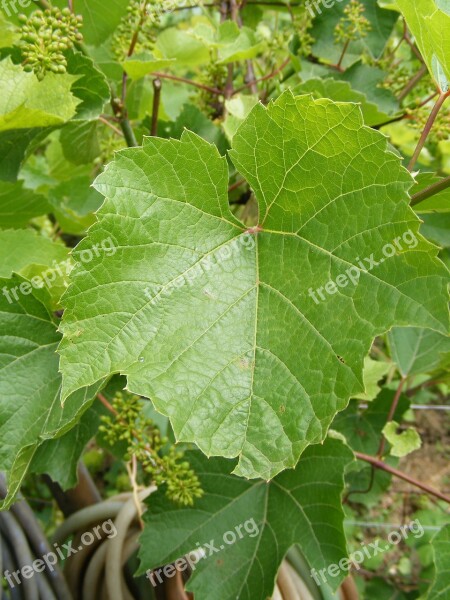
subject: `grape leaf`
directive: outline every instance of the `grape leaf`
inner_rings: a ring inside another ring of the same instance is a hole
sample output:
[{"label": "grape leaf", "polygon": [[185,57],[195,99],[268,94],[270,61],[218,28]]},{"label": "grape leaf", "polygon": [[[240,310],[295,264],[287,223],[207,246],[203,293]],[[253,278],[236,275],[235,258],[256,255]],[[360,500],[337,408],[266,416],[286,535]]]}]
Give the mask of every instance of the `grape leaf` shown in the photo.
[{"label": "grape leaf", "polygon": [[32,218],[46,214],[51,210],[45,197],[32,191],[23,187],[23,182],[11,183],[3,182],[0,189],[0,229],[19,228],[27,225]]},{"label": "grape leaf", "polygon": [[[359,0],[365,9],[364,16],[371,23],[371,29],[365,38],[351,42],[343,62],[344,67],[348,67],[360,59],[366,51],[376,58],[380,57],[398,19],[398,14],[394,11],[381,8],[378,3],[371,0]],[[344,18],[344,10],[350,0],[340,0],[328,8],[320,2],[316,3],[312,9],[316,15],[311,34],[316,41],[313,47],[314,55],[321,57],[335,64],[338,62],[343,48],[343,44],[334,44],[334,30],[340,19]]]},{"label": "grape leaf", "polygon": [[67,53],[67,72],[77,78],[71,89],[72,93],[82,102],[77,106],[76,115],[76,120],[84,120],[97,119],[102,112],[105,104],[110,98],[110,89],[106,78],[103,73],[94,66],[92,59],[78,52],[71,51]]},{"label": "grape leaf", "polygon": [[[112,373],[127,374],[129,390],[151,398],[157,410],[170,417],[177,439],[195,442],[207,455],[240,456],[236,474],[269,479],[286,467],[294,467],[306,446],[322,441],[336,412],[344,409],[350,397],[363,391],[362,366],[374,338],[396,324],[426,326],[445,333],[448,326],[447,291],[448,271],[436,257],[437,248],[418,235],[419,221],[407,204],[412,178],[388,148],[385,136],[364,126],[358,106],[293,96],[288,90],[266,109],[258,103],[234,136],[230,158],[255,191],[259,206],[259,227],[247,229],[228,210],[228,164],[213,146],[186,130],[180,141],[146,138],[143,148],[122,150],[98,179],[95,187],[108,198],[98,213],[99,220],[79,247],[82,251],[111,234],[117,244],[114,256],[103,255],[72,272],[72,285],[65,296],[64,339],[60,347],[65,396]],[[358,280],[319,302],[313,292],[352,269],[358,272]],[[381,262],[372,269],[358,271],[362,258],[375,256]],[[412,233],[415,241],[396,252],[393,240],[408,239]],[[386,243],[395,250],[389,259],[379,258]]]},{"label": "grape leaf", "polygon": [[85,42],[97,46],[104,44],[106,39],[115,31],[121,20],[126,15],[129,0],[108,0],[106,7],[103,0],[77,0],[76,10],[77,14],[83,15],[83,26],[82,31]]},{"label": "grape leaf", "polygon": [[43,81],[39,81],[33,73],[25,72],[21,66],[13,64],[9,57],[0,62],[0,85],[2,92],[0,99],[0,131],[46,127],[63,124],[75,114],[77,105],[81,102],[70,91],[73,84],[76,80],[76,76],[48,73]]},{"label": "grape leaf", "polygon": [[49,266],[56,262],[61,263],[68,259],[68,250],[64,245],[52,242],[51,240],[39,235],[34,230],[4,230],[0,231],[0,255],[3,259],[0,263],[0,277],[9,278],[14,273],[20,273],[30,265],[34,264],[38,265]]},{"label": "grape leaf", "polygon": [[381,389],[378,383],[389,371],[390,365],[385,362],[372,360],[370,357],[365,357],[364,364],[363,379],[365,391],[362,393],[355,395],[354,398],[361,400],[370,401],[377,397]]},{"label": "grape leaf", "polygon": [[450,525],[446,525],[435,535],[431,542],[433,550],[436,571],[434,580],[426,596],[427,600],[448,600],[450,596]]},{"label": "grape leaf", "polygon": [[[297,542],[310,566],[318,570],[337,562],[347,555],[343,524],[343,512],[340,499],[343,488],[343,473],[352,458],[351,452],[340,440],[328,438],[324,444],[307,448],[295,470],[279,474],[271,483],[246,481],[229,474],[231,466],[229,461],[221,459],[207,459],[198,452],[189,453],[189,461],[199,477],[205,495],[191,508],[181,508],[175,505],[168,505],[163,490],[156,491],[148,502],[148,508],[144,515],[145,527],[140,539],[141,544],[139,573],[172,562],[200,546],[213,542],[217,552],[206,549],[206,557],[199,561],[187,585],[198,600],[209,599],[213,588],[215,597],[225,600],[265,600],[272,595],[276,574],[285,554]],[[243,537],[230,545],[224,545],[226,532],[234,532],[240,524]],[[335,588],[347,573],[341,571],[338,576],[328,582]]]},{"label": "grape leaf", "polygon": [[450,338],[428,329],[410,327],[406,328],[394,328],[389,332],[388,337],[390,347],[393,361],[396,363],[403,376],[414,375],[425,373],[429,373],[440,368],[445,368],[450,365]]},{"label": "grape leaf", "polygon": [[[423,200],[414,205],[414,210],[418,213],[450,213],[450,188],[446,188],[430,197]],[[418,185],[413,189],[414,195],[422,191],[430,186],[440,182],[444,179],[433,173],[429,172],[427,173],[421,173],[415,176]]]},{"label": "grape leaf", "polygon": [[445,92],[449,91],[450,77],[450,39],[448,33],[450,29],[450,11],[445,9],[441,1],[429,0],[395,0],[396,4],[403,14],[408,26],[412,33],[430,72],[441,90]]},{"label": "grape leaf", "polygon": [[133,55],[132,57],[128,57],[125,61],[121,63],[123,68],[131,79],[138,80],[153,72],[169,67],[176,61],[172,59],[161,58],[149,52],[144,52],[142,53]]},{"label": "grape leaf", "polygon": [[399,425],[396,421],[390,421],[383,427],[383,434],[386,439],[391,445],[390,454],[395,457],[403,457],[420,448],[421,446],[421,439],[418,433],[414,428],[410,427],[404,430],[400,433],[397,432]]},{"label": "grape leaf", "polygon": [[345,81],[340,81],[330,78],[326,79],[314,78],[302,83],[294,88],[294,92],[299,94],[310,93],[316,98],[328,98],[335,101],[360,103],[365,123],[370,126],[380,125],[392,119],[392,115],[381,112],[376,104],[369,102],[365,94],[352,89],[351,84]]},{"label": "grape leaf", "polygon": [[89,406],[98,388],[85,388],[74,393],[62,407],[60,400],[61,378],[58,368],[56,349],[60,339],[54,319],[39,299],[32,293],[18,293],[18,300],[14,301],[14,292],[25,280],[17,275],[9,279],[0,279],[0,331],[4,332],[0,338],[0,437],[2,441],[0,449],[0,471],[6,471],[9,485],[7,498],[0,504],[0,508],[7,508],[12,501],[25,475],[35,452],[43,441],[63,434],[73,426]]}]

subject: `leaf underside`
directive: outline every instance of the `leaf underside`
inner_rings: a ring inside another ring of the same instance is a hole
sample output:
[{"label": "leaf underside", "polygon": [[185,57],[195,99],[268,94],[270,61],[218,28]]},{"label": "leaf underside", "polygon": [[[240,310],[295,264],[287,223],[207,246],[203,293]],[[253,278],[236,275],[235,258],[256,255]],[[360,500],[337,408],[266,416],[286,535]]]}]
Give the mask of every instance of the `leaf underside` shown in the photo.
[{"label": "leaf underside", "polygon": [[[95,187],[107,198],[87,238],[78,246],[75,256],[110,237],[116,252],[105,251],[88,263],[80,263],[72,274],[72,284],[64,298],[63,340],[60,347],[64,397],[113,373],[126,374],[130,391],[151,398],[157,410],[170,417],[177,439],[195,442],[205,454],[240,458],[235,472],[241,476],[270,478],[296,464],[305,447],[323,440],[334,415],[346,406],[350,397],[363,391],[362,375],[363,361],[375,336],[396,325],[416,325],[447,332],[447,270],[436,257],[437,249],[418,234],[419,221],[408,205],[411,177],[388,148],[385,136],[364,126],[358,106],[285,93],[267,108],[258,103],[234,136],[230,158],[254,190],[259,206],[259,228],[250,230],[231,214],[228,203],[228,166],[215,147],[186,130],[180,140],[146,139],[143,147],[121,151],[98,179]],[[341,276],[372,255],[380,260],[382,248],[408,232],[415,234],[416,246],[404,243],[378,265],[316,304],[310,293]]]}]

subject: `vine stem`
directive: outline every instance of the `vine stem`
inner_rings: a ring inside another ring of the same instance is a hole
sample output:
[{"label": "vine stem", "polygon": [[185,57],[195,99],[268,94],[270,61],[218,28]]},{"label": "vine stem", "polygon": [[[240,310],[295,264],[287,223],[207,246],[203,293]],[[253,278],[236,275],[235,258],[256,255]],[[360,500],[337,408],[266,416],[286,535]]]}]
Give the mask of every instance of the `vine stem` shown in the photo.
[{"label": "vine stem", "polygon": [[342,72],[343,71],[342,64],[350,44],[350,39],[347,39],[347,40],[344,45],[341,55],[337,64],[336,65],[336,69]]},{"label": "vine stem", "polygon": [[209,92],[218,95],[222,95],[223,91],[194,81],[189,79],[184,78],[169,74],[158,72],[154,72],[150,74],[156,78],[167,79],[181,83],[187,84]]},{"label": "vine stem", "polygon": [[390,466],[378,458],[358,452],[354,452],[356,458],[363,461],[367,462],[377,468],[393,475],[398,478],[403,480],[433,496],[450,504],[450,497],[404,473]]},{"label": "vine stem", "polygon": [[153,87],[154,93],[153,102],[152,119],[151,132],[151,136],[156,136],[158,131],[158,120],[161,97],[161,93],[162,85],[161,79],[155,78],[153,81]]},{"label": "vine stem", "polygon": [[426,65],[422,65],[418,72],[412,78],[405,86],[400,93],[397,100],[401,103],[416,86],[420,82],[427,72],[427,68]]},{"label": "vine stem", "polygon": [[277,75],[288,65],[290,61],[290,57],[288,57],[279,67],[270,73],[260,78],[247,83],[243,86],[235,90],[232,95],[234,95],[250,87],[254,84],[256,84],[264,81],[269,80]]},{"label": "vine stem", "polygon": [[418,144],[411,160],[408,166],[408,170],[411,172],[414,168],[422,150],[425,145],[428,136],[431,131],[439,112],[446,100],[450,95],[450,91],[445,92],[440,92],[439,97],[434,106],[431,112],[427,122],[420,138]]},{"label": "vine stem", "polygon": [[[407,379],[406,377],[402,377],[398,386],[395,394],[388,414],[386,423],[390,423],[393,419],[398,406],[399,401],[402,391]],[[386,440],[383,434],[382,435],[380,442],[379,448],[377,453],[377,457],[381,459],[384,453]]]},{"label": "vine stem", "polygon": [[450,176],[426,188],[420,192],[412,196],[410,206],[414,206],[429,198],[446,189],[450,187]]}]

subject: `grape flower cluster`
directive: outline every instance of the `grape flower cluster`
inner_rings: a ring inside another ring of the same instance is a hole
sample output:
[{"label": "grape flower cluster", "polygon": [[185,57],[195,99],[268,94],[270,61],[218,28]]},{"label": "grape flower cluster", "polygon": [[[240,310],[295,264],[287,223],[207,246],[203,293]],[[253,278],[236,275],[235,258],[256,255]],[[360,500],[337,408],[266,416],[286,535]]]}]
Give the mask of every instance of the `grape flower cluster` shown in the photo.
[{"label": "grape flower cluster", "polygon": [[111,445],[126,441],[127,449],[124,459],[129,462],[134,454],[144,475],[153,483],[164,488],[167,497],[172,501],[183,506],[192,506],[195,500],[204,494],[197,476],[191,468],[189,462],[183,459],[183,453],[172,445],[164,452],[169,443],[168,438],[162,437],[159,428],[143,414],[143,401],[137,396],[127,394],[126,396],[118,392],[113,401],[113,406],[115,417],[108,415],[102,417],[103,425],[99,428],[105,439]]},{"label": "grape flower cluster", "polygon": [[74,14],[67,8],[61,10],[57,8],[52,8],[44,11],[40,10],[34,11],[28,18],[25,14],[19,16],[21,23],[21,39],[19,43],[24,60],[23,64],[25,71],[34,72],[41,81],[47,72],[60,73],[65,73],[67,68],[67,62],[64,52],[73,48],[76,43],[80,43],[83,37],[79,30],[82,24],[82,17]]}]

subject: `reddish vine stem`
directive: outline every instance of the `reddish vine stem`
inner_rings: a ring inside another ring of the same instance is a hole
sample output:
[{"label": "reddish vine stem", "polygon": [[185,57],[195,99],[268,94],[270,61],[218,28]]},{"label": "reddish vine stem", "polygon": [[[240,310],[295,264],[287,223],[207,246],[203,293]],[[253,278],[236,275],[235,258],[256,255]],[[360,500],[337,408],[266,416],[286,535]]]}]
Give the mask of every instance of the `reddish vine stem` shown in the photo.
[{"label": "reddish vine stem", "polygon": [[243,86],[235,90],[232,95],[234,95],[250,87],[254,84],[269,80],[277,75],[288,65],[290,61],[290,57],[288,57],[279,67],[267,75],[265,76],[247,83]]},{"label": "reddish vine stem", "polygon": [[405,86],[400,93],[398,97],[398,102],[402,102],[416,86],[420,82],[427,72],[427,68],[426,65],[422,65],[422,66],[419,70],[409,82]]},{"label": "reddish vine stem", "polygon": [[118,135],[123,136],[123,132],[116,127],[106,119],[103,117],[101,116],[97,119],[99,119],[99,121],[106,125],[111,129]]},{"label": "reddish vine stem", "polygon": [[354,452],[356,458],[363,461],[367,462],[377,468],[385,471],[393,475],[398,478],[403,480],[433,496],[450,504],[450,497],[402,472],[390,466],[378,458],[358,452]]},{"label": "reddish vine stem", "polygon": [[[387,418],[387,423],[391,422],[393,419],[398,406],[399,401],[402,391],[407,379],[406,377],[402,377],[398,386],[390,408]],[[385,447],[386,440],[383,434],[382,435],[378,451],[376,456],[381,459],[383,455]]]},{"label": "reddish vine stem", "polygon": [[411,172],[416,164],[421,152],[424,147],[429,134],[432,128],[440,110],[448,97],[450,96],[450,91],[445,92],[440,92],[439,97],[432,110],[429,117],[421,136],[415,151],[411,160],[408,166],[408,170]]},{"label": "reddish vine stem", "polygon": [[158,72],[154,72],[150,74],[156,78],[164,79],[168,79],[173,81],[190,85],[217,95],[222,95],[223,91],[194,81],[189,79],[184,78],[169,74]]},{"label": "reddish vine stem", "polygon": [[345,43],[340,57],[338,63],[335,65],[336,69],[342,72],[343,71],[342,64],[350,44],[350,39],[348,39]]}]

